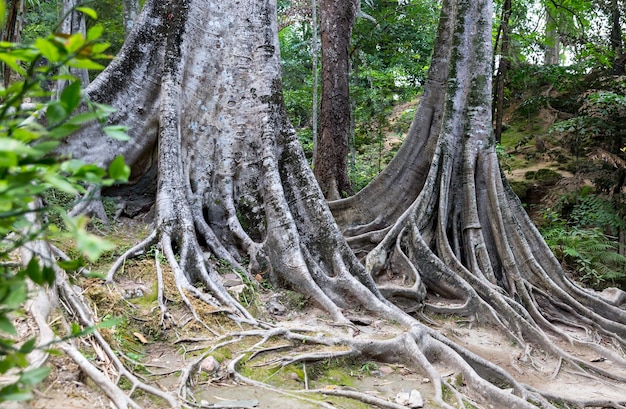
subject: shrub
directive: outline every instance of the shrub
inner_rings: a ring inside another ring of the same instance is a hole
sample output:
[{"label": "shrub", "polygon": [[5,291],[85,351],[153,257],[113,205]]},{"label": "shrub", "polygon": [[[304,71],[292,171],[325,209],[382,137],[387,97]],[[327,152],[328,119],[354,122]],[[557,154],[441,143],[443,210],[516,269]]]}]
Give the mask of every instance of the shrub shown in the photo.
[{"label": "shrub", "polygon": [[626,228],[626,222],[620,214],[620,210],[611,201],[599,196],[587,194],[583,191],[576,195],[564,196],[555,208],[545,210],[543,215],[544,223],[541,227],[541,232],[548,245],[565,268],[574,271],[581,281],[595,288],[602,288],[612,285],[616,285],[624,288],[626,284],[626,257],[622,256],[619,251],[621,245],[615,236]]},{"label": "shrub", "polygon": [[[46,218],[52,209],[38,206],[39,198],[54,189],[69,195],[84,193],[86,184],[110,184],[128,179],[129,170],[120,156],[110,164],[108,171],[75,159],[56,157],[53,152],[61,140],[79,129],[88,121],[104,120],[110,109],[104,106],[88,103],[88,109],[77,115],[77,109],[86,101],[78,79],[65,75],[61,76],[70,83],[62,92],[59,98],[51,100],[40,84],[61,78],[60,74],[66,67],[85,68],[99,68],[91,59],[104,57],[107,44],[97,41],[103,28],[94,25],[87,34],[57,35],[37,38],[31,46],[5,42],[0,43],[0,60],[15,73],[13,77],[21,79],[0,90],[0,374],[15,373],[17,380],[0,388],[0,401],[29,399],[32,387],[43,380],[50,370],[44,367],[28,369],[28,356],[37,346],[35,337],[19,345],[12,319],[21,312],[28,297],[28,281],[40,286],[52,285],[55,280],[54,260],[42,260],[36,253],[24,268],[14,261],[14,251],[34,240],[45,240],[60,234],[72,235],[77,244],[77,249],[83,256],[93,260],[110,247],[109,243],[85,231],[87,221],[85,217],[70,218],[63,211],[59,212],[59,220],[63,222],[66,230],[62,232]],[[80,260],[58,262],[57,267],[79,268]],[[120,139],[125,135],[119,127],[102,128]],[[92,9],[79,8],[85,14],[96,17]],[[0,16],[3,16],[4,2],[0,1]],[[81,334],[80,328],[75,328],[73,335]],[[24,103],[43,100],[47,102]]]}]

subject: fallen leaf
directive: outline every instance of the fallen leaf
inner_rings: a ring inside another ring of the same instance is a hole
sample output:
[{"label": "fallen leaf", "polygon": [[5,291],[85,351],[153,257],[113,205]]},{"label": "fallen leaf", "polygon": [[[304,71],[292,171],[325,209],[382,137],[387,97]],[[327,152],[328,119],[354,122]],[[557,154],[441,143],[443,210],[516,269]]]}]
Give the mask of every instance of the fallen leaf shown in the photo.
[{"label": "fallen leaf", "polygon": [[142,334],[138,332],[134,332],[133,335],[143,344],[147,344],[148,342],[148,341]]}]

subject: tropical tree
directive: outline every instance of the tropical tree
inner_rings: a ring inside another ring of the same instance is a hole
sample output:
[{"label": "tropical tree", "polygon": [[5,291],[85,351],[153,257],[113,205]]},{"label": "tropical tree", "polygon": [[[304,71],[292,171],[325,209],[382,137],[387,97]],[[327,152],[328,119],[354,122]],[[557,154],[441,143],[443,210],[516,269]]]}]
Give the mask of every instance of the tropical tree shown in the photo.
[{"label": "tropical tree", "polygon": [[[8,5],[8,7],[3,6],[2,14],[3,12],[2,21],[5,22],[2,32],[2,40],[10,42],[21,42],[21,29],[23,21],[24,0],[11,0]],[[4,86],[7,87],[10,82],[12,72],[9,66],[2,64],[3,71],[2,73],[4,82]],[[6,21],[4,15],[6,10]]]},{"label": "tropical tree", "polygon": [[[105,164],[122,153],[131,167],[134,186],[114,192],[130,201],[156,184],[153,231],[112,266],[107,278],[110,283],[125,259],[156,244],[169,263],[180,297],[196,319],[200,320],[190,296],[217,308],[245,328],[237,335],[263,337],[256,347],[277,335],[304,345],[340,345],[322,357],[363,356],[385,362],[401,362],[423,372],[431,380],[434,404],[450,409],[441,390],[449,390],[460,405],[518,408],[555,407],[550,400],[581,406],[624,406],[624,397],[558,396],[526,386],[495,364],[479,357],[418,320],[422,310],[463,316],[496,326],[524,351],[517,362],[534,362],[539,355],[553,357],[557,376],[562,363],[606,382],[624,382],[626,361],[611,345],[624,349],[626,328],[625,294],[616,290],[612,299],[582,289],[569,280],[510,189],[501,178],[491,128],[492,1],[444,0],[433,58],[421,102],[406,141],[395,159],[376,180],[354,197],[330,203],[331,214],[311,172],[283,106],[275,2],[271,0],[181,0],[163,1],[149,0],[119,55],[86,91],[89,98],[118,108],[109,120],[129,126],[132,142],[103,141],[95,125],[68,139],[64,150],[86,160]],[[305,294],[326,311],[334,326],[316,324],[298,331],[263,324],[226,291],[215,268],[215,258],[227,263],[252,280],[257,274],[275,285],[287,285]],[[118,407],[137,406],[131,398],[74,350],[68,350],[87,375],[93,377]],[[181,406],[180,401],[132,376],[100,335],[101,349],[133,386],[161,396],[172,406]],[[366,312],[394,323],[385,339],[358,333],[353,322]],[[563,341],[612,360],[614,368],[580,358],[561,347]],[[89,306],[63,293],[82,324],[90,324]],[[456,386],[445,380],[435,367],[440,362],[454,368],[463,377]],[[292,357],[291,362],[307,361],[321,355],[306,352]],[[245,380],[236,370],[237,357],[230,366],[232,375]],[[162,314],[167,311],[166,303],[158,299]]]},{"label": "tropical tree", "polygon": [[498,52],[499,59],[497,73],[495,80],[493,109],[494,123],[494,134],[496,141],[500,141],[502,136],[505,99],[505,90],[507,79],[508,71],[511,65],[511,60],[509,55],[510,43],[510,23],[512,11],[512,0],[505,0],[502,7],[501,15],[496,37],[494,49]]},{"label": "tropical tree", "polygon": [[322,53],[322,90],[320,116],[320,134],[316,149],[314,173],[324,195],[327,199],[334,200],[354,193],[348,174],[348,159],[351,122],[350,117],[350,62],[349,53],[351,36],[359,0],[320,0],[321,49]]}]

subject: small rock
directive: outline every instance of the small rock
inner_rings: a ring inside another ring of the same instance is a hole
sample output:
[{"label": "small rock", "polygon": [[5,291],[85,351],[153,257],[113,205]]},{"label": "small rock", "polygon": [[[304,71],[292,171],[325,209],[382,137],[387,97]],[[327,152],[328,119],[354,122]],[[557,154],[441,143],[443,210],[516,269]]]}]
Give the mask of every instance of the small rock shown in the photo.
[{"label": "small rock", "polygon": [[266,307],[269,313],[273,315],[283,315],[286,313],[286,309],[283,305],[276,301],[272,300],[271,300],[266,303]]},{"label": "small rock", "polygon": [[420,392],[414,389],[410,392],[408,407],[413,408],[421,408],[424,406],[424,402]]},{"label": "small rock", "polygon": [[403,390],[396,395],[395,400],[396,403],[412,408],[422,408],[424,405],[423,399],[420,392],[414,389],[412,390]]},{"label": "small rock", "polygon": [[126,299],[139,298],[143,296],[144,295],[144,291],[141,287],[138,287],[134,288],[127,288],[123,290],[123,298]]},{"label": "small rock", "polygon": [[142,334],[138,332],[133,332],[133,335],[143,344],[148,344],[148,340]]},{"label": "small rock", "polygon": [[423,378],[421,382],[424,383],[430,383],[430,379],[428,378]]},{"label": "small rock", "polygon": [[408,368],[403,366],[399,366],[396,370],[400,375],[405,376],[409,375],[414,374],[414,371]]},{"label": "small rock", "polygon": [[210,373],[216,372],[219,368],[220,365],[216,358],[212,356],[209,356],[203,360],[200,366],[201,370],[205,372]]},{"label": "small rock", "polygon": [[236,274],[230,273],[223,275],[223,283],[224,287],[235,287],[233,286],[243,285],[242,280],[240,276]]},{"label": "small rock", "polygon": [[401,405],[407,406],[409,402],[410,395],[410,391],[406,390],[399,391],[395,398],[395,402]]},{"label": "small rock", "polygon": [[257,407],[259,404],[259,400],[221,400],[220,402],[208,407],[225,408],[233,408],[244,409]]},{"label": "small rock", "polygon": [[388,375],[394,373],[394,369],[388,366],[380,366],[379,369],[380,373],[385,374],[383,375]]},{"label": "small rock", "polygon": [[237,299],[239,298],[242,293],[246,290],[246,286],[242,284],[240,285],[236,285],[228,288],[228,291]]}]

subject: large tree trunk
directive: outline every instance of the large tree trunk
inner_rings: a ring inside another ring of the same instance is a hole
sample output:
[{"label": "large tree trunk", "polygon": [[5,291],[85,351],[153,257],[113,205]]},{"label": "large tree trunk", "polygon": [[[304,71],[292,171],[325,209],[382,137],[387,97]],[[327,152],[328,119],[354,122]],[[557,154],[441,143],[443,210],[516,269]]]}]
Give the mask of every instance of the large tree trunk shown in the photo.
[{"label": "large tree trunk", "polygon": [[[561,337],[578,345],[589,345],[589,338],[569,335],[576,327],[619,341],[623,348],[626,329],[623,292],[616,290],[617,298],[609,300],[582,289],[568,279],[501,174],[499,169],[491,126],[491,9],[488,2],[445,1],[442,6],[442,14],[431,67],[423,97],[404,145],[386,169],[368,186],[353,197],[330,203],[331,210],[356,254],[362,257],[384,296],[411,312],[417,302],[424,301],[426,311],[445,314],[454,312],[493,321],[519,343],[538,347],[575,365],[587,365],[557,347],[552,336]],[[441,298],[456,300],[450,306]],[[400,281],[407,281],[409,286],[397,286]],[[422,284],[428,289],[425,299]]]},{"label": "large tree trunk", "polygon": [[321,132],[316,151],[314,173],[325,197],[331,201],[354,193],[348,175],[348,161],[350,130],[349,74],[350,69],[349,54],[349,45],[356,14],[358,0],[320,0],[320,14],[322,57],[322,92],[320,116],[320,124]]},{"label": "large tree trunk", "polygon": [[[502,408],[554,408],[542,394],[516,381],[511,374],[459,346],[408,313],[421,310],[460,314],[496,324],[516,343],[536,348],[596,377],[626,381],[626,362],[617,352],[588,340],[582,328],[623,349],[626,319],[622,298],[609,302],[570,283],[517,200],[500,177],[491,131],[491,1],[444,0],[438,38],[428,82],[407,141],[389,167],[368,187],[354,197],[330,204],[357,254],[367,258],[367,270],[344,240],[313,177],[283,107],[275,0],[184,0],[166,1],[148,0],[136,26],[118,57],[87,89],[90,98],[118,108],[111,121],[130,125],[132,141],[126,144],[101,138],[95,125],[70,139],[66,149],[85,160],[106,164],[121,152],[131,166],[137,192],[156,182],[154,231],[110,269],[109,282],[125,258],[156,243],[170,263],[182,300],[194,311],[189,295],[225,310],[233,320],[260,328],[255,336],[297,338],[301,335],[283,328],[277,331],[258,321],[225,290],[214,267],[216,257],[251,275],[259,273],[308,295],[327,312],[338,329],[329,336],[306,337],[306,344],[339,345],[330,356],[347,354],[413,366],[431,379],[434,406],[453,408],[443,400],[442,387],[451,390],[459,403]],[[348,317],[365,311],[399,324],[398,334],[384,340],[356,332]],[[598,364],[584,361],[559,348],[550,337],[561,338],[610,358],[617,366],[611,373]],[[445,381],[433,366],[441,362],[459,372],[466,386],[457,388]],[[102,381],[119,408],[133,404]],[[547,396],[576,404],[597,404],[596,400]],[[408,289],[396,284],[398,275],[405,275]],[[312,359],[305,353],[293,361]],[[511,386],[512,392],[499,388],[503,384]],[[446,307],[435,301],[451,301]]]}]

